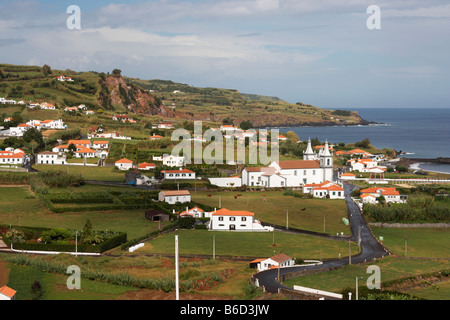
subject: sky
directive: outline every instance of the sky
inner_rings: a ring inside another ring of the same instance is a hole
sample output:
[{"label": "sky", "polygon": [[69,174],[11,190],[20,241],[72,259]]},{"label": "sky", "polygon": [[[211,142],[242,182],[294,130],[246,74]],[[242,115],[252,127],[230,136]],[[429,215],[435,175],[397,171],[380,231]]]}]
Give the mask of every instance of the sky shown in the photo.
[{"label": "sky", "polygon": [[[347,109],[383,107],[387,108],[402,107],[450,108],[450,2],[446,0],[321,0],[181,0],[139,1],[72,0],[12,1],[0,0],[0,62],[24,65],[49,65],[54,69],[82,71],[110,72],[116,68],[122,70],[122,75],[144,79],[164,79],[200,87],[213,87],[239,90],[240,92],[275,96],[292,103],[301,102],[323,108]],[[380,10],[380,29],[369,29],[366,21],[372,22],[373,12],[366,9],[375,4]],[[66,11],[72,4],[80,8],[80,29],[68,29],[68,21],[73,23],[74,11]]]}]

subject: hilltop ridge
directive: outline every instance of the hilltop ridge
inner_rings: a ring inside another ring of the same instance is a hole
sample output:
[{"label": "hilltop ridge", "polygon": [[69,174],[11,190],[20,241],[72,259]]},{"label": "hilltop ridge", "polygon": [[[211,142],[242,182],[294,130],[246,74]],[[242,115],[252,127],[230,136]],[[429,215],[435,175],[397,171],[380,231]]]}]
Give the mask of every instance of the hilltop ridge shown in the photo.
[{"label": "hilltop ridge", "polygon": [[[241,93],[237,89],[201,88],[168,80],[144,80],[122,76],[121,71],[115,68],[112,73],[94,72],[78,72],[68,69],[64,70],[52,70],[47,64],[43,67],[0,64],[0,96],[27,101],[53,103],[59,108],[70,107],[83,104],[94,110],[159,116],[163,118],[193,121],[204,121],[221,123],[226,119],[236,124],[245,121],[251,121],[254,127],[301,126],[363,125],[371,123],[360,117],[358,113],[353,111],[323,109],[299,102],[295,104],[289,103],[279,98],[255,94]],[[60,81],[55,78],[61,75],[72,78],[73,81]]]}]

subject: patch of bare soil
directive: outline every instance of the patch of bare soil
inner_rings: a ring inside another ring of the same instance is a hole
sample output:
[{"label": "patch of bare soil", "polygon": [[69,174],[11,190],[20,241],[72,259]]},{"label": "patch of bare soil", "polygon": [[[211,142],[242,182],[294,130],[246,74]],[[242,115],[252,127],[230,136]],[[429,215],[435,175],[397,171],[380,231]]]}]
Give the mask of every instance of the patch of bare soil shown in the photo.
[{"label": "patch of bare soil", "polygon": [[9,272],[10,270],[6,267],[7,265],[7,263],[2,261],[0,261],[0,288],[8,283],[9,276]]}]

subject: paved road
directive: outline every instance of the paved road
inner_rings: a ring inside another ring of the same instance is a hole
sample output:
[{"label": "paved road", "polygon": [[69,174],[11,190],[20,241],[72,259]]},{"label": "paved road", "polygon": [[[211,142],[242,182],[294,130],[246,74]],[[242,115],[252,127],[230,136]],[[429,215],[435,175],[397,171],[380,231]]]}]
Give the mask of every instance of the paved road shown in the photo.
[{"label": "paved road", "polygon": [[[361,245],[362,253],[351,256],[351,263],[359,263],[368,261],[388,255],[388,253],[382,245],[375,239],[367,226],[365,221],[358,207],[350,198],[351,191],[356,187],[352,185],[344,182],[344,186],[346,197],[346,201],[349,212],[350,226],[352,233],[351,241],[358,241],[358,229],[360,228]],[[278,292],[279,288],[290,288],[281,284],[277,281],[278,271],[282,275],[294,272],[306,270],[323,269],[333,267],[340,267],[349,264],[349,259],[346,257],[341,259],[326,261],[321,265],[317,266],[313,266],[293,267],[267,270],[254,275],[254,278],[257,278],[260,286],[264,286],[266,291],[271,292]]]}]

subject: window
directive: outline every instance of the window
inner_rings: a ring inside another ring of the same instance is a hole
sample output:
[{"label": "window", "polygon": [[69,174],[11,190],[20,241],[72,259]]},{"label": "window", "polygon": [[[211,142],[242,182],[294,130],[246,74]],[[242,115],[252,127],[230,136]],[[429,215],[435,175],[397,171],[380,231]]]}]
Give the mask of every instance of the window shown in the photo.
[{"label": "window", "polygon": [[246,217],[241,217],[241,221],[246,221]]},{"label": "window", "polygon": [[218,217],[218,221],[223,221],[223,217]]},{"label": "window", "polygon": [[294,170],[294,176],[297,176],[297,170]]},{"label": "window", "polygon": [[307,170],[303,170],[303,175],[307,175]]},{"label": "window", "polygon": [[317,174],[316,173],[316,170],[313,170],[313,175]]},{"label": "window", "polygon": [[230,216],[229,221],[235,221],[235,217],[231,217]]}]

